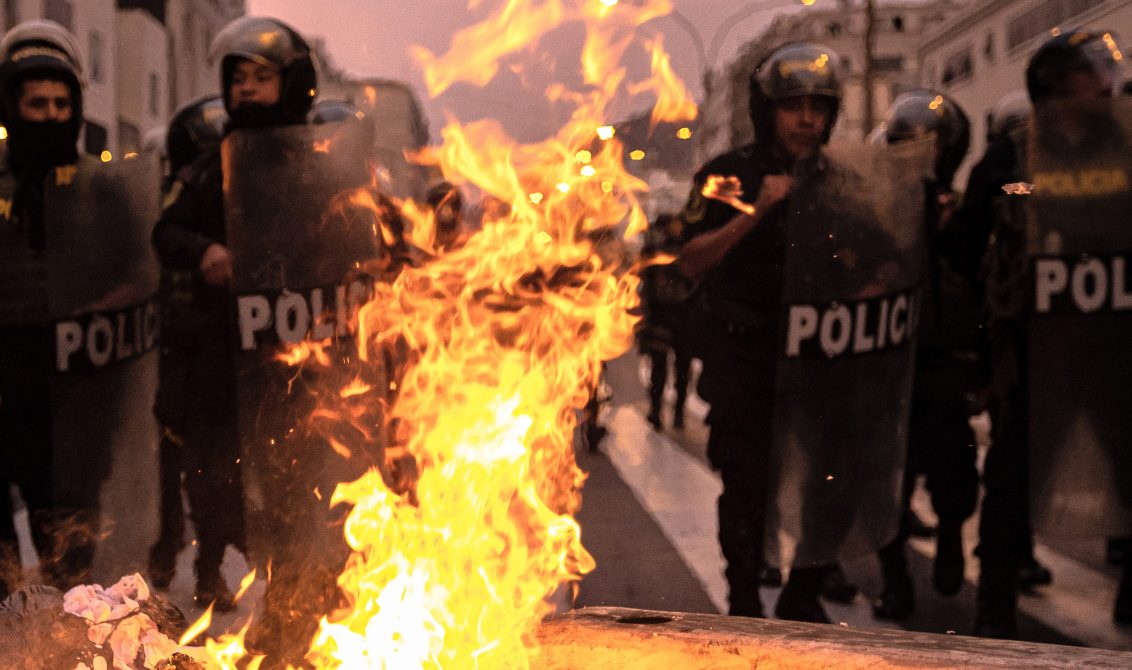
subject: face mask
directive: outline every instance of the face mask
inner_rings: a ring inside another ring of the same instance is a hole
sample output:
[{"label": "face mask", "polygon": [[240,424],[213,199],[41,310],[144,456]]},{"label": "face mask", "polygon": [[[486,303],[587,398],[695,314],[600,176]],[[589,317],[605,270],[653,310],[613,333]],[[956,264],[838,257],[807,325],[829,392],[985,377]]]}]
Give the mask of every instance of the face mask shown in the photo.
[{"label": "face mask", "polygon": [[13,165],[22,165],[33,167],[50,168],[75,162],[78,157],[76,143],[77,139],[74,124],[67,122],[46,121],[32,122],[20,120],[16,122],[10,130],[8,142],[10,160]]},{"label": "face mask", "polygon": [[245,103],[230,111],[229,128],[259,128],[283,125],[287,122],[281,105],[277,104],[269,106],[253,103]]}]

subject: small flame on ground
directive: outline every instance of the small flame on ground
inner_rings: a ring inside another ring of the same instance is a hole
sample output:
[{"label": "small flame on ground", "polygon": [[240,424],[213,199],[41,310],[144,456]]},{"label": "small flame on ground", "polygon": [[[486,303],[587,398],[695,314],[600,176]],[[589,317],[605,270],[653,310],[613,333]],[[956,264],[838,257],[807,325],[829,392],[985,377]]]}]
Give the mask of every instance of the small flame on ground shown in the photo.
[{"label": "small flame on ground", "polygon": [[253,584],[255,580],[257,573],[256,569],[252,569],[249,573],[242,578],[239,588],[234,597],[234,602],[239,602],[248,591]]},{"label": "small flame on ground", "polygon": [[214,605],[210,604],[203,614],[188,628],[178,641],[179,645],[183,646],[187,645],[209,629],[212,622]]}]

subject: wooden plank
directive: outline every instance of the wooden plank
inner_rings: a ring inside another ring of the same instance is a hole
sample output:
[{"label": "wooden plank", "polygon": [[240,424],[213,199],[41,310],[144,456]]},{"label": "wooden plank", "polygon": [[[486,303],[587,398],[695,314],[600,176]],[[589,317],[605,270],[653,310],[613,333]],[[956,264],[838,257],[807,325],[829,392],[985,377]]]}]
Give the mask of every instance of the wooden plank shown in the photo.
[{"label": "wooden plank", "polygon": [[614,608],[585,608],[546,620],[538,635],[542,648],[535,666],[552,670],[616,669],[621,670],[730,670],[734,669],[783,670],[831,669],[846,670],[920,670],[951,668],[1052,670],[1056,669],[1125,670],[1132,667],[1132,653],[969,637],[808,624],[772,620]]}]

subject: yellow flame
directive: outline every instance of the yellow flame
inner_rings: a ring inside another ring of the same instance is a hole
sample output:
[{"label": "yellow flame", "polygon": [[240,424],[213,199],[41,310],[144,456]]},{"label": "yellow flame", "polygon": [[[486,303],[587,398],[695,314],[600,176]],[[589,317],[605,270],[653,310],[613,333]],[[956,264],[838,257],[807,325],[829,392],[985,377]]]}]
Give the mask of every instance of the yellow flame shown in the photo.
[{"label": "yellow flame", "polygon": [[743,193],[739,179],[734,176],[709,175],[705,181],[702,192],[705,197],[723,202],[746,214],[753,216],[757,210],[754,206],[741,200]]},{"label": "yellow flame", "polygon": [[239,588],[234,597],[234,601],[239,602],[247,592],[253,584],[255,580],[257,572],[254,568],[249,573],[242,578]]},{"label": "yellow flame", "polygon": [[211,626],[213,613],[213,604],[210,604],[203,614],[185,632],[179,640],[178,645],[185,646],[194,640],[207,630]]},{"label": "yellow flame", "polygon": [[695,119],[698,113],[697,105],[688,93],[683,83],[672,71],[670,60],[663,47],[663,37],[659,34],[651,40],[646,41],[645,45],[651,54],[652,77],[629,88],[631,94],[650,92],[656,96],[656,102],[651,113],[651,121],[653,128],[660,122],[672,122],[689,121]]}]

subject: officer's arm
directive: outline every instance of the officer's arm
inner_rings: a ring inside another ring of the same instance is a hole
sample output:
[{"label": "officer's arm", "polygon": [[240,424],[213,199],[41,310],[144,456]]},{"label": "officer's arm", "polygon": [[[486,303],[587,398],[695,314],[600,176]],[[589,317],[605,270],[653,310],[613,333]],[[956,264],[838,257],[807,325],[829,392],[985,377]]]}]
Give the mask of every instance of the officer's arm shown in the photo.
[{"label": "officer's arm", "polygon": [[762,213],[760,209],[753,215],[738,212],[720,228],[698,235],[682,247],[677,262],[678,269],[686,276],[693,280],[699,281],[713,268],[719,265],[747,234],[751,232],[762,218]]},{"label": "officer's arm", "polygon": [[174,184],[162,213],[152,232],[151,241],[162,263],[171,268],[194,271],[199,270],[201,261],[207,248],[216,241],[204,236],[200,230],[205,213],[198,193],[189,184],[179,181]]},{"label": "officer's arm", "polygon": [[1005,141],[999,141],[989,147],[985,156],[971,170],[962,204],[948,223],[940,232],[937,241],[940,253],[952,260],[956,269],[971,280],[977,280],[994,223],[993,200],[1003,196],[1002,186],[1012,180],[1016,171],[1013,145]]}]

